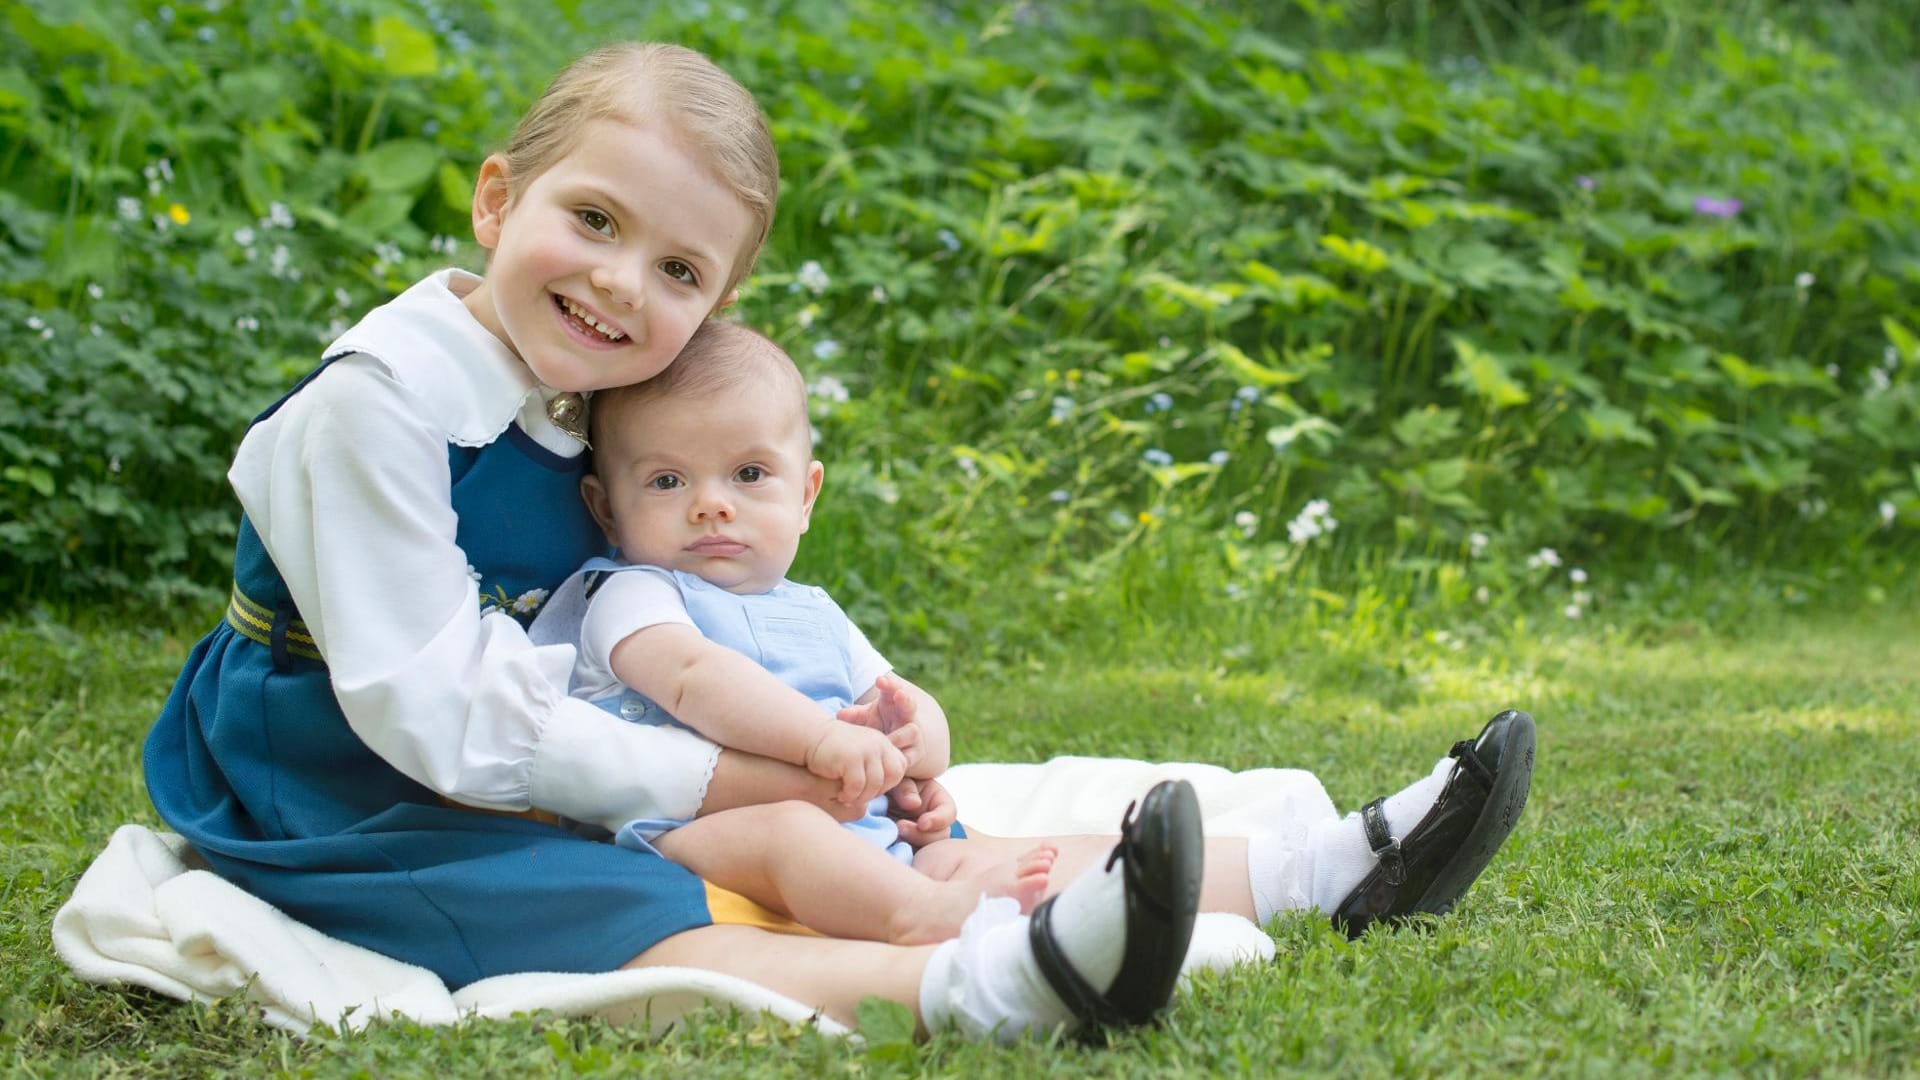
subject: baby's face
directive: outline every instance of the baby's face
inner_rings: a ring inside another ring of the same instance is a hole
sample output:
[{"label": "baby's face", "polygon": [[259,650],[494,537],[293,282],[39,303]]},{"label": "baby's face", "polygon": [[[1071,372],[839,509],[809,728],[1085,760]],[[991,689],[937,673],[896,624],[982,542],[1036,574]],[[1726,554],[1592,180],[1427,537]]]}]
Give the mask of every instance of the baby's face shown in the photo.
[{"label": "baby's face", "polygon": [[772,386],[734,386],[700,398],[666,398],[621,406],[615,423],[603,423],[596,455],[598,474],[582,486],[591,509],[626,561],[688,572],[735,594],[765,592],[780,582],[790,568],[822,482],[822,467],[812,459],[804,416],[796,416],[791,396]]}]

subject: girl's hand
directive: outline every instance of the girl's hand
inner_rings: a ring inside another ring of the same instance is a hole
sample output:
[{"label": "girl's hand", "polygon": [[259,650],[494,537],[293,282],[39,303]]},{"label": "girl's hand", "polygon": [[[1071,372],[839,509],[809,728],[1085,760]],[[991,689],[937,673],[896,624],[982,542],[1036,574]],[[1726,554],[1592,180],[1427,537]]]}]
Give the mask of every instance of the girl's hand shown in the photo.
[{"label": "girl's hand", "polygon": [[936,781],[906,779],[889,792],[889,811],[898,823],[900,838],[916,848],[936,840],[947,838],[957,818],[957,806],[949,793]]}]

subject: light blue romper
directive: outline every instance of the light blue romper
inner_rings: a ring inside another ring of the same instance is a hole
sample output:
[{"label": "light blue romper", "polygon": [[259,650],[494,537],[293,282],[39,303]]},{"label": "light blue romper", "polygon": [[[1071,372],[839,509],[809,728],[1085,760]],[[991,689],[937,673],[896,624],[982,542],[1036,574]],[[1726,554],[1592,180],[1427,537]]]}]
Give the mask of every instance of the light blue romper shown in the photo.
[{"label": "light blue romper", "polygon": [[[848,647],[851,626],[846,615],[823,589],[784,581],[765,593],[736,595],[685,572],[639,567],[597,557],[583,565],[590,599],[608,574],[636,570],[669,576],[678,588],[691,621],[705,638],[743,654],[833,715],[853,702],[866,687],[852,687],[853,673]],[[913,849],[898,837],[898,826],[888,817],[885,796],[872,800],[866,816],[845,826],[906,864],[912,863]],[[593,704],[633,722],[645,724],[679,724],[661,706],[636,691],[625,689],[594,700]],[[653,852],[651,840],[687,821],[667,819],[642,819],[630,822],[616,833],[616,842],[625,847]]]}]

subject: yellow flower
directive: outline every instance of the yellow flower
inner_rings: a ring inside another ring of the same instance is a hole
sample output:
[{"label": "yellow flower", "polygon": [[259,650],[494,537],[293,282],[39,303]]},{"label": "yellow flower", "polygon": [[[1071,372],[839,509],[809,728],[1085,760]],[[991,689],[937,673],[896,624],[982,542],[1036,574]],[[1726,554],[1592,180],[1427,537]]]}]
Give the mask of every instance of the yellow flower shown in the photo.
[{"label": "yellow flower", "polygon": [[1156,519],[1155,515],[1151,511],[1143,510],[1138,513],[1137,518],[1140,524],[1146,525],[1150,525],[1154,523]]},{"label": "yellow flower", "polygon": [[169,216],[177,225],[187,225],[191,219],[191,214],[182,204],[172,203],[167,211]]}]

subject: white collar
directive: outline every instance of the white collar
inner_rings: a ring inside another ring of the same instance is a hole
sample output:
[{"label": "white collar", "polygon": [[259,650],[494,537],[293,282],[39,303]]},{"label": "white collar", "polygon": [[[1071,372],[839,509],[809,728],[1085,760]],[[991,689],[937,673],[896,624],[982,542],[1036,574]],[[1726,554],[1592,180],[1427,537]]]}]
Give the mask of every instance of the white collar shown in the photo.
[{"label": "white collar", "polygon": [[516,419],[537,441],[566,456],[578,452],[579,445],[547,421],[544,405],[559,392],[540,383],[516,353],[471,315],[462,298],[481,282],[479,276],[451,267],[433,273],[369,314],[327,348],[327,357],[349,352],[371,355],[427,406],[430,416],[444,427],[452,443],[474,447],[491,443]]}]

